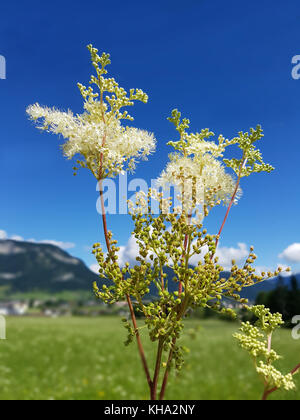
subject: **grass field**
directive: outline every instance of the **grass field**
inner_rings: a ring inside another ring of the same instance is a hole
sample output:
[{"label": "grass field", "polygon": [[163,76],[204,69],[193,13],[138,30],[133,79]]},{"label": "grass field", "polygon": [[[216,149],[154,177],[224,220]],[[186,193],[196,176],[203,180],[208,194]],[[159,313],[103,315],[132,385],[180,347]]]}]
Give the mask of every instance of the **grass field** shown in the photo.
[{"label": "grass field", "polygon": [[[71,399],[80,400],[93,399],[148,399],[148,393],[135,344],[125,348],[123,344],[126,335],[119,318],[102,317],[97,319],[85,318],[63,318],[55,319],[33,318],[7,318],[7,341],[0,341],[0,399],[21,400],[46,400],[50,399],[65,400]],[[166,395],[166,399],[220,399],[224,400],[239,399],[258,399],[262,392],[262,384],[257,377],[248,355],[238,347],[231,335],[239,328],[237,324],[212,320],[201,322],[202,328],[194,340],[187,333],[183,338],[183,344],[188,346],[192,351],[187,356],[186,364],[180,378],[171,375],[170,386]],[[286,357],[278,363],[287,372],[300,361],[300,341],[292,340],[290,331],[282,330],[274,341],[275,348]],[[300,375],[295,377],[298,389],[294,392],[276,392],[270,399],[300,399]],[[201,321],[187,321],[187,329],[194,327]],[[146,350],[151,359],[151,345],[145,345]]]}]

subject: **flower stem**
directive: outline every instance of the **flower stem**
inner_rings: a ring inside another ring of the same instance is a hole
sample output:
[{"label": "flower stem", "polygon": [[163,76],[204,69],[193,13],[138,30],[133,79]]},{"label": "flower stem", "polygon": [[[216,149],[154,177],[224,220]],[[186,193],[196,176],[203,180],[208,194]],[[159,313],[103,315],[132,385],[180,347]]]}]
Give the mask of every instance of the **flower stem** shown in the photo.
[{"label": "flower stem", "polygon": [[140,336],[134,311],[131,299],[129,295],[126,295],[126,297],[131,316],[132,322],[134,327],[138,348],[143,367],[149,387],[152,388],[152,383],[144,351]]},{"label": "flower stem", "polygon": [[[166,388],[168,381],[169,373],[171,364],[173,357],[174,349],[177,340],[175,336],[172,341],[171,349],[170,350],[163,380],[159,398],[161,400],[163,400],[165,395]],[[184,264],[184,257],[186,257],[186,269],[188,269],[188,256],[187,252],[190,240],[190,236],[187,234],[185,235],[184,246],[184,252],[182,256],[182,260]],[[182,308],[182,309],[179,313],[177,319],[180,319],[183,315],[185,311],[185,301],[184,302]],[[182,283],[180,280],[179,287],[179,296],[183,295],[182,294]],[[189,215],[188,220],[190,225],[190,223],[193,215]],[[187,296],[185,296],[185,300],[187,299]]]},{"label": "flower stem", "polygon": [[263,394],[262,399],[262,401],[266,401],[271,393],[275,392],[277,389],[278,388],[268,389],[268,387],[266,387]]},{"label": "flower stem", "polygon": [[[184,244],[184,251],[182,257],[182,263],[183,265],[184,261],[187,251],[189,236],[188,234],[185,235]],[[182,281],[180,279],[179,284],[179,290],[178,288],[179,298],[182,295],[183,289]],[[192,215],[189,215],[188,218],[188,224],[190,224],[191,223]]]},{"label": "flower stem", "polygon": [[[184,252],[182,256],[182,260],[184,263],[184,260],[186,253],[188,242],[189,237],[187,233],[185,236],[184,245]],[[179,287],[178,291],[179,293],[179,297],[181,296],[183,291],[183,287],[181,279],[180,279],[179,283]]]},{"label": "flower stem", "polygon": [[[132,302],[129,294],[127,294],[126,297],[131,317],[135,332],[138,348],[142,363],[149,387],[152,388],[152,383],[149,370],[139,332],[136,319]],[[111,248],[109,239],[106,214],[104,202],[103,191],[103,180],[104,179],[100,178],[99,183],[100,193],[100,197],[102,212],[102,219],[105,238],[107,250],[110,254]],[[101,164],[100,173],[102,173],[102,162],[103,156],[100,160]]]},{"label": "flower stem", "polygon": [[102,220],[104,233],[106,244],[107,250],[110,254],[111,250],[108,233],[107,222],[106,214],[105,209],[104,198],[103,193],[104,195],[103,186],[103,180],[102,178],[99,182],[100,193],[100,197],[102,214]]},{"label": "flower stem", "polygon": [[167,363],[164,376],[160,393],[159,400],[164,400],[165,393],[169,375],[170,368],[173,356],[174,348],[176,344],[176,337],[174,337],[172,341],[172,346],[170,351],[169,354]]},{"label": "flower stem", "polygon": [[154,377],[152,382],[151,391],[151,400],[156,400],[157,388],[160,370],[161,366],[161,362],[163,350],[163,340],[161,339],[158,344],[158,348],[156,362]]},{"label": "flower stem", "polygon": [[300,369],[300,364],[298,364],[291,372],[292,375],[296,374]]},{"label": "flower stem", "polygon": [[226,213],[222,224],[217,236],[215,244],[217,248],[223,229],[227,220],[231,209],[236,197],[239,187],[242,175],[242,171],[244,167],[246,162],[247,162],[247,157],[246,159],[244,154],[243,156],[242,161],[239,172],[238,178],[235,189],[230,202]]}]

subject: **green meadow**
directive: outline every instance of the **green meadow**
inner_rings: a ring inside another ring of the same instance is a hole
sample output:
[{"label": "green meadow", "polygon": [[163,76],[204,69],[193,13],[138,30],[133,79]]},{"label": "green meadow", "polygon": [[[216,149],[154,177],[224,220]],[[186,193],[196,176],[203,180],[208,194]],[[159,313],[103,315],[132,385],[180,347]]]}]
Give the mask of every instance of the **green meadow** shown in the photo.
[{"label": "green meadow", "polygon": [[[100,317],[98,318],[59,318],[55,319],[37,318],[7,318],[7,341],[0,341],[0,400],[47,400],[148,399],[148,393],[135,344],[125,348],[123,343],[127,335],[118,317]],[[252,400],[261,398],[263,385],[257,376],[247,353],[239,349],[232,335],[238,328],[238,324],[213,320],[201,321],[191,320],[186,322],[187,330],[202,326],[195,338],[187,331],[182,340],[182,344],[190,348],[184,369],[179,378],[172,374],[166,398],[172,400],[184,399],[207,400]],[[286,356],[277,364],[287,373],[300,361],[300,341],[293,341],[290,330],[282,330],[274,339],[274,348]],[[289,393],[280,391],[272,395],[271,399],[300,399],[300,375],[296,376],[297,390]],[[146,351],[153,367],[154,359],[151,344],[144,340]]]}]

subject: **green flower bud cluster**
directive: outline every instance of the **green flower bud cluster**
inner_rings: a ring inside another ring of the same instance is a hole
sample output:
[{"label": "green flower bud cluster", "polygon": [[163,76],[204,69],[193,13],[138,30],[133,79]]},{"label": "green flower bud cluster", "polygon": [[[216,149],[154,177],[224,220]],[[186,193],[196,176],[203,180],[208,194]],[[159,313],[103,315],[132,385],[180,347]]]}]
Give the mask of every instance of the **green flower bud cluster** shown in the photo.
[{"label": "green flower bud cluster", "polygon": [[[186,133],[186,129],[188,129],[190,125],[190,120],[185,118],[181,122],[181,113],[176,109],[175,108],[172,112],[172,115],[168,120],[175,125],[177,131],[180,133],[181,139],[184,139]],[[176,150],[180,150],[179,148]]]},{"label": "green flower bud cluster", "polygon": [[[194,153],[191,149],[195,143],[202,143],[206,144],[205,140],[207,140],[216,135],[208,129],[202,129],[200,133],[193,133],[189,134],[186,130],[190,128],[190,120],[185,118],[181,119],[181,114],[176,108],[172,112],[172,116],[168,120],[175,125],[176,130],[180,133],[180,141],[171,141],[166,144],[173,147],[177,151],[181,152],[185,155],[190,155]],[[219,144],[218,148],[214,147],[214,154],[220,156],[221,156],[225,149],[225,146],[229,145],[228,141],[226,141],[222,135],[219,138]],[[217,146],[213,143],[212,146]]]},{"label": "green flower bud cluster", "polygon": [[[131,89],[129,94],[121,87],[119,85],[114,78],[105,78],[104,75],[108,74],[106,67],[111,64],[110,55],[103,52],[101,58],[98,54],[98,50],[91,45],[87,45],[91,55],[91,60],[97,74],[97,78],[92,74],[90,81],[91,85],[96,85],[100,91],[100,105],[102,108],[102,118],[104,117],[108,121],[112,118],[123,119],[133,121],[134,119],[125,111],[120,112],[121,108],[134,105],[134,101],[140,101],[144,103],[148,103],[148,95],[140,89]],[[95,98],[99,96],[97,93],[95,94],[91,86],[87,89],[84,85],[77,84],[84,99],[93,103]],[[104,97],[105,91],[109,94]],[[103,102],[105,98],[106,103]]]},{"label": "green flower bud cluster", "polygon": [[278,313],[276,313],[272,314],[269,308],[267,308],[263,305],[256,305],[249,309],[258,319],[257,324],[256,322],[257,327],[261,329],[264,333],[268,335],[272,333],[278,328],[285,324],[282,318],[282,314]]},{"label": "green flower bud cluster", "polygon": [[149,336],[152,342],[163,340],[164,344],[164,350],[168,351],[174,338],[179,339],[183,326],[182,320],[178,318],[176,310],[178,306],[175,298],[170,293],[165,291],[162,297],[157,301],[149,303],[145,308],[145,315],[146,313],[145,323],[149,331]]},{"label": "green flower bud cluster", "polygon": [[293,375],[291,374],[284,375],[270,364],[266,364],[260,361],[258,366],[256,370],[264,379],[270,388],[284,389],[287,391],[294,390],[296,387],[293,379]]},{"label": "green flower bud cluster", "polygon": [[112,285],[108,287],[105,283],[100,291],[97,285],[98,284],[94,284],[94,291],[96,296],[108,304],[112,304],[118,301],[124,300],[128,289],[128,284],[123,278],[123,274],[119,266],[118,261],[118,256],[117,254],[120,248],[116,247],[116,241],[112,240],[112,234],[110,231],[108,235],[110,247],[110,251],[105,255],[99,242],[93,245],[93,253],[98,261],[99,267],[99,273],[100,277],[105,279]]},{"label": "green flower bud cluster", "polygon": [[269,309],[262,305],[257,305],[259,306],[245,307],[258,318],[254,326],[250,322],[242,323],[239,333],[234,334],[234,338],[236,338],[243,349],[247,351],[253,359],[255,363],[257,373],[262,377],[265,385],[265,395],[279,389],[291,390],[295,388],[295,384],[293,380],[293,375],[291,374],[284,375],[273,366],[274,363],[281,358],[272,348],[272,335],[274,331],[284,324],[282,319],[282,315],[278,313],[272,314]]},{"label": "green flower bud cluster", "polygon": [[184,355],[185,357],[185,354],[189,353],[189,349],[187,347],[183,346],[179,346],[175,345],[173,349],[173,356],[174,366],[177,372],[180,372],[185,362]]},{"label": "green flower bud cluster", "polygon": [[149,278],[148,272],[150,267],[149,263],[138,265],[130,269],[128,263],[121,269],[118,263],[118,253],[121,249],[116,246],[117,241],[113,240],[111,232],[108,233],[109,239],[110,251],[105,255],[100,244],[95,244],[93,252],[95,255],[99,265],[99,271],[100,277],[105,278],[112,285],[108,287],[104,283],[101,292],[95,284],[94,288],[96,296],[108,304],[112,304],[119,301],[125,300],[127,295],[131,295],[140,300],[144,295],[149,293],[149,288],[152,278]]},{"label": "green flower bud cluster", "polygon": [[[179,214],[173,212],[164,214],[152,215],[150,206],[153,193],[150,189],[147,197],[143,199],[143,208],[148,207],[148,213],[132,212],[132,217],[135,226],[133,234],[138,246],[137,264],[131,267],[128,262],[122,270],[118,264],[118,255],[119,248],[109,232],[109,245],[110,251],[105,256],[100,245],[95,243],[94,250],[100,269],[100,276],[109,280],[112,285],[108,287],[104,285],[101,291],[95,288],[96,295],[106,303],[114,303],[120,300],[125,300],[127,295],[131,296],[138,311],[143,314],[148,331],[150,340],[162,342],[164,351],[170,351],[174,343],[180,336],[183,329],[183,318],[194,309],[198,307],[211,307],[218,312],[236,317],[234,310],[223,308],[223,297],[230,298],[242,303],[248,303],[238,295],[244,287],[248,287],[264,280],[263,276],[256,274],[252,264],[257,260],[252,248],[243,268],[239,268],[233,260],[230,277],[226,279],[222,277],[223,268],[219,263],[216,254],[216,242],[217,236],[208,234],[201,224],[189,224],[190,216],[183,212]],[[166,271],[167,266],[175,272],[172,280],[178,287],[178,291],[170,292]],[[156,287],[158,299],[149,303],[149,292],[152,284]],[[195,255],[199,255],[199,261],[197,267],[191,267],[190,260]],[[274,321],[269,314],[265,314],[265,322],[273,325]],[[259,354],[260,348],[258,344],[253,350]],[[244,346],[250,349],[250,345],[245,339]],[[175,361],[175,350],[172,357]]]},{"label": "green flower bud cluster", "polygon": [[125,346],[129,346],[134,340],[135,336],[135,332],[133,328],[131,323],[125,318],[123,319],[122,320],[123,324],[128,333],[127,339],[124,343]]},{"label": "green flower bud cluster", "polygon": [[238,340],[240,345],[244,350],[248,351],[253,358],[264,357],[273,362],[280,359],[280,355],[279,357],[274,350],[268,349],[267,343],[265,339],[265,335],[261,333],[258,328],[250,324],[250,322],[245,322],[247,323],[243,323],[240,330],[241,332],[234,335],[234,337]]},{"label": "green flower bud cluster", "polygon": [[226,166],[231,168],[238,176],[243,177],[251,175],[253,173],[265,172],[270,173],[275,169],[271,165],[264,163],[262,155],[260,151],[256,147],[254,143],[264,137],[262,128],[259,124],[256,129],[250,128],[250,134],[247,132],[240,132],[238,137],[232,140],[232,144],[237,144],[239,148],[243,151],[243,155],[242,159],[225,159],[223,160]]}]

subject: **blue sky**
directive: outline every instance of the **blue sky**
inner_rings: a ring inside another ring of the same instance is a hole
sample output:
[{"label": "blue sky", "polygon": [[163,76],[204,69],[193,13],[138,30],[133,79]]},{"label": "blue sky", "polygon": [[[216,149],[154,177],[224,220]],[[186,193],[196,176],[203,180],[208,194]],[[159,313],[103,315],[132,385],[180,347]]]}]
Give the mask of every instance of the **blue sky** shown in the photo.
[{"label": "blue sky", "polygon": [[[158,141],[157,153],[139,166],[135,176],[149,180],[159,175],[167,160],[168,149],[166,142],[176,137],[176,132],[166,119],[173,108],[177,108],[192,121],[192,130],[208,127],[216,133],[229,137],[260,122],[266,134],[261,146],[265,160],[277,168],[271,175],[259,174],[242,181],[244,193],[239,205],[233,209],[220,246],[238,248],[238,243],[253,244],[259,257],[258,265],[271,267],[280,262],[284,264],[300,259],[300,245],[285,253],[286,260],[278,257],[289,245],[300,243],[299,210],[300,81],[292,78],[292,57],[300,54],[300,4],[298,0],[277,1],[263,0],[250,2],[213,0],[104,2],[100,1],[53,1],[48,4],[37,1],[16,2],[12,0],[1,5],[0,26],[0,54],[7,59],[7,80],[0,80],[1,123],[0,128],[0,228],[9,236],[18,235],[26,239],[62,241],[76,244],[69,252],[91,265],[94,261],[88,248],[102,237],[100,219],[96,211],[96,183],[89,173],[83,171],[74,179],[71,164],[63,158],[59,149],[59,140],[50,134],[40,134],[26,118],[25,108],[34,102],[82,112],[82,100],[75,83],[87,84],[92,70],[86,45],[92,42],[99,50],[111,53],[110,73],[127,89],[134,87],[141,88],[149,94],[149,104],[137,104],[133,111],[136,126],[154,132]],[[132,229],[129,216],[109,216],[109,224],[122,245],[126,245]],[[208,219],[208,228],[213,234],[218,230],[225,212],[225,208],[218,208]],[[295,271],[300,271],[300,264],[292,264]]]}]

